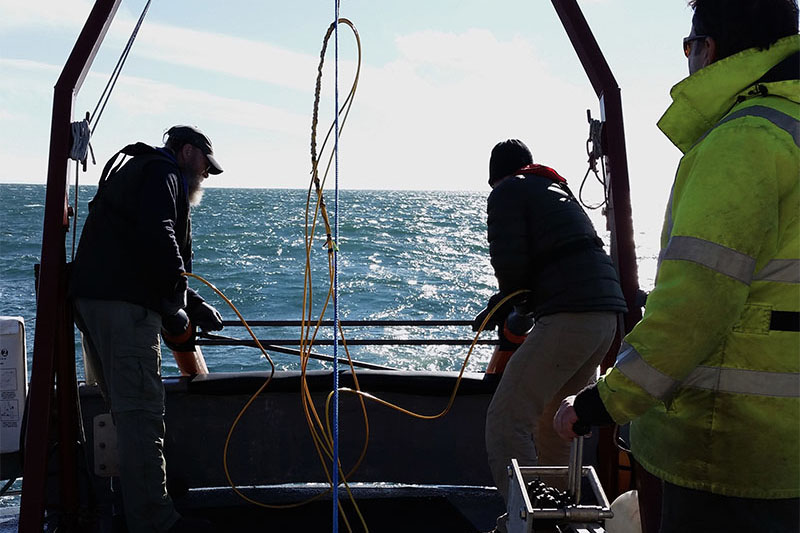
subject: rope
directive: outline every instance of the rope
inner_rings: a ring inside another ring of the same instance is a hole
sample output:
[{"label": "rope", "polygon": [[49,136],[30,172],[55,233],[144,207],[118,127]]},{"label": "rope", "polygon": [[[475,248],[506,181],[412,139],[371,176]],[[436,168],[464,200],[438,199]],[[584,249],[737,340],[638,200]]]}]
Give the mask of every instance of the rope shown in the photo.
[{"label": "rope", "polygon": [[[96,128],[117,81],[150,5],[152,0],[148,0],[128,40],[96,105],[91,115],[87,112],[85,120],[71,123],[72,145],[69,156],[72,160],[83,162],[85,171],[87,152],[91,149],[90,140]],[[95,123],[90,128],[91,122]]]},{"label": "rope", "polygon": [[[358,33],[350,20],[341,18],[330,25],[323,41],[316,83],[311,132],[311,146],[312,178],[308,191],[305,220],[306,268],[303,295],[303,309],[301,331],[301,352],[308,353],[314,343],[328,305],[332,299],[335,280],[334,271],[334,253],[337,249],[322,192],[327,177],[336,154],[331,154],[328,158],[321,181],[319,177],[320,160],[317,156],[316,136],[323,64],[328,41],[339,24],[345,24],[353,31],[358,49],[358,61],[355,78],[347,97],[335,113],[342,118],[338,123],[338,135],[342,132],[351,108],[358,82],[361,65],[361,45]],[[330,430],[330,417],[323,423],[312,401],[311,392],[305,379],[308,360],[307,356],[302,358],[301,373],[302,402],[311,433],[312,440],[320,457],[322,466],[329,483],[331,493],[338,484],[333,481],[327,459],[333,461],[333,436]],[[329,288],[317,321],[312,319],[311,252],[319,214],[325,226],[329,280]],[[340,462],[336,462],[335,468],[365,531],[369,530],[349,487],[348,479],[357,469],[366,455],[369,431],[368,417],[363,399],[359,398],[364,419],[366,437],[360,456],[349,472],[345,473]],[[352,532],[352,527],[337,497],[335,501],[343,524]],[[336,121],[330,125],[319,152],[324,152],[327,143],[337,126]],[[313,221],[309,222],[311,196],[312,190],[316,192],[317,200],[313,215]],[[349,362],[350,356],[340,323],[336,330],[341,337]],[[351,363],[356,390],[360,388]]]},{"label": "rope", "polygon": [[[84,163],[84,171],[88,150],[90,150],[90,139],[97,126],[123,68],[151,2],[148,0],[131,34],[91,115],[87,113],[85,120],[71,123],[73,145],[70,152],[70,158]],[[94,125],[89,127],[93,121]]]},{"label": "rope", "polygon": [[0,490],[0,496],[3,496],[11,487],[13,485],[17,478],[13,477],[15,478],[10,478],[6,483]]},{"label": "rope", "polygon": [[[272,509],[287,509],[302,506],[332,492],[333,480],[327,459],[332,459],[333,443],[329,433],[324,433],[325,426],[330,427],[330,419],[324,425],[312,401],[311,391],[305,379],[308,361],[311,357],[310,351],[331,297],[333,288],[333,260],[335,244],[322,195],[322,189],[334,155],[329,157],[323,180],[318,177],[319,162],[316,149],[316,135],[322,71],[327,43],[335,28],[332,22],[323,40],[317,79],[311,133],[311,145],[312,179],[308,191],[305,220],[305,234],[306,258],[301,319],[300,323],[301,391],[302,405],[311,435],[312,441],[321,460],[321,464],[329,486],[327,490],[301,502],[276,505],[257,501],[242,493],[235,484],[228,468],[228,450],[235,429],[239,421],[271,379],[274,372],[274,366],[263,346],[230,301],[211,284],[193,274],[183,274],[192,277],[196,277],[208,285],[231,306],[271,365],[270,377],[245,405],[235,419],[228,433],[223,453],[223,465],[228,483],[234,492],[242,499],[257,506]],[[326,227],[329,271],[331,285],[321,310],[319,320],[312,321],[311,296],[311,250],[317,222],[316,217],[320,212]],[[339,472],[344,486],[366,532],[368,528],[346,480],[354,474],[365,457],[369,431],[366,407],[363,399],[359,399],[364,420],[367,438],[357,462],[348,472],[344,472],[340,463],[334,469]],[[343,131],[358,83],[362,57],[360,37],[352,22],[341,18],[340,23],[347,25],[352,30],[358,49],[358,60],[355,77],[348,96],[336,112],[343,114],[338,130]],[[309,225],[310,200],[313,189],[316,189],[317,199],[313,223]],[[354,366],[348,352],[347,358],[356,388],[360,390]],[[340,506],[341,518],[351,533],[352,528],[343,510]],[[322,152],[335,126],[332,122],[321,148]],[[340,322],[337,329],[343,341],[344,333]],[[314,332],[310,336],[313,322]],[[348,346],[343,342],[346,353]],[[317,426],[323,431],[316,431]]]},{"label": "rope", "polygon": [[76,161],[82,162],[86,161],[90,137],[89,121],[87,117],[84,120],[71,123],[72,146],[70,150],[69,158]]},{"label": "rope", "polygon": [[90,123],[95,122],[91,129],[91,134],[93,135],[108,101],[117,81],[140,28],[143,22],[152,0],[147,0],[142,12],[117,63],[89,120]]},{"label": "rope", "polygon": [[[600,208],[607,204],[608,198],[608,190],[605,178],[605,171],[603,159],[604,153],[602,147],[602,131],[603,123],[599,120],[592,119],[590,111],[587,109],[587,117],[589,124],[589,136],[586,142],[586,148],[589,167],[581,182],[578,198],[581,204],[586,208],[592,210]],[[593,173],[596,179],[603,186],[603,199],[599,204],[589,205],[583,198],[583,190],[590,172]],[[597,165],[597,160],[600,160],[602,175],[598,174]]]},{"label": "rope", "polygon": [[[151,0],[147,0],[142,12],[116,65],[91,115],[87,112],[85,118],[81,121],[71,123],[72,144],[69,155],[70,159],[82,163],[85,173],[87,166],[87,155],[91,153],[93,166],[96,162],[90,141],[117,81],[150,5]],[[79,173],[76,165],[75,196],[75,202],[73,210],[73,228],[72,259],[74,259],[75,251],[75,241],[77,233]],[[95,125],[89,127],[93,120]]]},{"label": "rope", "polygon": [[[335,178],[334,197],[334,242],[339,243],[338,209],[339,205],[339,77],[339,0],[334,0],[335,5],[334,30],[334,115],[334,174]],[[338,491],[339,435],[339,384],[338,361],[338,342],[334,342],[333,349],[333,422],[334,427],[332,469],[333,475],[332,516],[333,533],[338,533]],[[339,320],[338,293],[338,246],[334,248],[333,299],[334,325],[334,341],[338,341],[338,324]]]},{"label": "rope", "polygon": [[[472,326],[472,320],[447,320],[431,319],[429,320],[339,320],[341,326],[418,326],[422,327],[457,326]],[[296,320],[249,320],[248,323],[253,326],[266,327],[283,327],[300,326],[303,322]],[[226,327],[242,325],[238,321],[228,320],[223,320],[222,324]],[[324,320],[320,322],[320,326],[332,326],[334,321]]]},{"label": "rope", "polygon": [[76,243],[77,229],[77,218],[78,206],[79,198],[78,200],[79,192],[79,168],[76,163],[75,172],[76,177],[75,182],[74,195],[73,220],[72,236],[71,255],[71,260],[74,261]]}]

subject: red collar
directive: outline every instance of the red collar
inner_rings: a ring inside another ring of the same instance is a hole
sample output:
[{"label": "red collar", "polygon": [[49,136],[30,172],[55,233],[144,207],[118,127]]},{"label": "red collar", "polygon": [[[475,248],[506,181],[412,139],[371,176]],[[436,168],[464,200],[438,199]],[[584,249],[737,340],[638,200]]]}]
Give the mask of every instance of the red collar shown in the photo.
[{"label": "red collar", "polygon": [[556,182],[567,183],[566,179],[561,176],[553,169],[544,165],[534,164],[530,164],[518,170],[515,174],[533,174],[548,178]]}]

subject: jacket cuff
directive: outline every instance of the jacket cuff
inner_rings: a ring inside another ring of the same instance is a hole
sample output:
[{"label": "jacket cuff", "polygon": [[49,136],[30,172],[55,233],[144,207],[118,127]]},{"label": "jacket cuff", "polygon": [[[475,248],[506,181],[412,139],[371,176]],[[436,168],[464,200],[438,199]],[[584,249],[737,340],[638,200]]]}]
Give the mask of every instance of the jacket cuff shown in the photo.
[{"label": "jacket cuff", "polygon": [[196,308],[196,307],[205,302],[205,301],[196,291],[191,288],[187,288],[187,303],[186,308],[187,310]]},{"label": "jacket cuff", "polygon": [[593,384],[583,389],[576,397],[573,406],[579,419],[579,423],[589,425],[600,426],[611,425],[615,424],[615,422],[605,407],[600,397],[596,384]]}]

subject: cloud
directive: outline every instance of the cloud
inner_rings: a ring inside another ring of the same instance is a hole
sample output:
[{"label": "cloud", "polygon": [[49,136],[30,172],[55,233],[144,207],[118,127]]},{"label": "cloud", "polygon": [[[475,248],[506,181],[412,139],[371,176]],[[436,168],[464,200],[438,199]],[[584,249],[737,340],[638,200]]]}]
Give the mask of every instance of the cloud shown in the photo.
[{"label": "cloud", "polygon": [[[486,29],[471,29],[457,33],[428,30],[397,35],[393,59],[385,63],[365,62],[354,104],[341,140],[341,182],[344,188],[485,189],[488,152],[495,142],[510,137],[522,138],[532,148],[536,160],[555,167],[575,185],[586,172],[587,107],[599,116],[597,101],[587,82],[578,85],[563,78],[563,67],[549,64],[548,58],[526,35],[496,35]],[[226,153],[226,186],[304,186],[308,168],[309,129],[318,56],[248,39],[154,23],[144,24],[131,55],[139,62],[136,76],[123,74],[108,107],[95,144],[99,153],[109,155],[133,137],[157,143],[159,132],[172,123],[196,122],[210,133],[220,154]],[[322,138],[333,116],[333,64],[329,52],[323,82],[318,143]],[[351,37],[345,34],[346,48],[340,52],[340,89],[342,102],[354,75],[356,59]],[[93,95],[99,95],[108,74],[92,71],[80,95],[76,110],[94,109]],[[642,123],[637,108],[649,106],[646,95],[625,110],[629,138],[641,138],[631,131],[654,126]],[[114,24],[107,46],[116,51],[126,38],[134,20],[123,17],[122,24]],[[61,68],[32,62],[4,60],[0,65],[11,65],[16,69],[49,74]],[[167,64],[189,69],[165,81],[148,79],[147,74]],[[633,159],[664,160],[648,148]],[[237,80],[253,81],[250,92],[238,91]],[[73,2],[73,6],[86,6],[86,2]],[[31,14],[25,23],[35,24]],[[33,13],[47,11],[35,6]],[[50,108],[46,100],[39,107]]]},{"label": "cloud", "polygon": [[60,68],[56,66],[36,61],[21,59],[8,59],[0,58],[0,64],[5,68],[21,70],[25,71],[51,74],[60,72]]},{"label": "cloud", "polygon": [[0,11],[2,15],[0,19],[0,29],[6,30],[11,29],[25,29],[46,27],[53,28],[57,27],[64,28],[81,27],[85,21],[88,14],[91,10],[93,2],[84,0],[33,1],[33,2],[14,0],[0,0]]},{"label": "cloud", "polygon": [[[191,89],[171,84],[143,78],[122,76],[113,95],[113,106],[127,121],[147,116],[182,115],[192,115],[199,122],[215,121],[251,128],[259,128],[286,134],[293,134],[306,127],[307,119],[304,115],[299,115],[282,109],[259,103],[216,95],[203,90]],[[96,75],[103,80],[102,75]]]},{"label": "cloud", "polygon": [[267,43],[220,34],[152,23],[143,26],[136,44],[136,55],[154,60],[272,84],[308,92],[313,91],[313,81],[318,59],[310,55],[292,51]]},{"label": "cloud", "polygon": [[[313,80],[317,58],[266,43],[213,32],[201,31],[146,20],[140,29],[134,44],[133,55],[149,60],[178,65],[274,84],[300,90],[309,91],[309,80]],[[0,30],[29,30],[40,31],[50,28],[81,29],[94,3],[83,0],[68,0],[33,2],[21,2],[17,0],[0,0]],[[127,41],[139,15],[128,12],[125,7],[121,7],[114,19],[105,40],[105,47],[113,47],[120,50]]]},{"label": "cloud", "polygon": [[[490,31],[476,29],[457,34],[427,31],[401,36],[396,40],[400,58],[377,69],[367,69],[357,95],[352,128],[342,141],[351,153],[359,153],[351,175],[369,175],[372,168],[382,169],[372,188],[398,188],[481,189],[485,187],[488,153],[495,142],[510,137],[519,137],[529,144],[540,160],[556,166],[561,162],[574,162],[583,149],[586,107],[596,101],[589,91],[558,79],[550,72],[531,43],[519,36],[500,41]],[[575,103],[576,107],[566,109],[561,102]]]}]

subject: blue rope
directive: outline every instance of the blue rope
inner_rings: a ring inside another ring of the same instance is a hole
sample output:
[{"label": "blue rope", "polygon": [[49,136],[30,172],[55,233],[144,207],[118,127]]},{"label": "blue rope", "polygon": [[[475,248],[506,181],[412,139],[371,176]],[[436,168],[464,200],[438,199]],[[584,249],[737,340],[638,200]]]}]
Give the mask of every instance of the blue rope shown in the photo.
[{"label": "blue rope", "polygon": [[339,326],[338,303],[338,236],[339,174],[339,100],[338,83],[339,71],[338,54],[339,0],[335,0],[335,24],[334,28],[335,54],[335,96],[334,109],[335,113],[334,126],[334,156],[335,178],[334,211],[334,267],[333,308],[334,312],[333,375],[333,452],[332,481],[333,532],[338,533],[338,501],[339,493],[338,489],[339,435],[338,427],[339,417],[339,385],[338,362],[338,340]]}]

